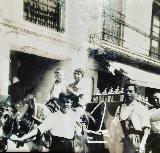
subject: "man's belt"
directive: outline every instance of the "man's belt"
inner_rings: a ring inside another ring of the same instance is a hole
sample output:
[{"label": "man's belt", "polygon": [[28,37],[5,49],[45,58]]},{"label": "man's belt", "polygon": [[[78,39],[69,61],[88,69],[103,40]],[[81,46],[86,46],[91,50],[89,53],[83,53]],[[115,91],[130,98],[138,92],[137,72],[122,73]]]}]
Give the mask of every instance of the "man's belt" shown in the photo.
[{"label": "man's belt", "polygon": [[63,137],[53,136],[52,134],[52,140],[58,142],[56,141],[61,142],[72,142],[74,140],[72,139],[68,139]]},{"label": "man's belt", "polygon": [[132,129],[128,129],[127,131],[126,129],[126,135],[135,134],[139,135],[143,134],[143,132],[139,130]]}]

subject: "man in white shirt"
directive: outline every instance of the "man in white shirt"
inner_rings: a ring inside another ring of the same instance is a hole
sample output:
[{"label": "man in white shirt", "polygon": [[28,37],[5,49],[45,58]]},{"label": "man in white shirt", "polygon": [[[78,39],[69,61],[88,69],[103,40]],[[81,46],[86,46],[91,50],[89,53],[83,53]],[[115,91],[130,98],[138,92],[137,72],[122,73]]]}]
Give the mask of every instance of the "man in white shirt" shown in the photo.
[{"label": "man in white shirt", "polygon": [[43,134],[45,132],[49,130],[50,130],[52,137],[52,143],[50,149],[50,151],[58,153],[63,152],[67,153],[71,153],[75,151],[73,151],[72,140],[73,140],[76,126],[76,122],[79,121],[80,117],[79,113],[76,111],[72,109],[72,103],[69,99],[68,101],[62,102],[62,105],[60,105],[60,109],[56,112],[49,115],[47,117],[40,125],[27,134],[20,138],[19,138],[16,136],[15,135],[11,136],[11,140],[24,141],[32,137],[37,135],[37,133]]},{"label": "man in white shirt", "polygon": [[120,113],[120,118],[122,125],[125,137],[124,142],[124,152],[129,153],[134,153],[137,151],[140,153],[144,152],[147,139],[150,132],[150,118],[149,114],[148,109],[136,100],[136,91],[137,89],[135,85],[130,84],[124,88],[124,103],[120,108],[119,115]]}]

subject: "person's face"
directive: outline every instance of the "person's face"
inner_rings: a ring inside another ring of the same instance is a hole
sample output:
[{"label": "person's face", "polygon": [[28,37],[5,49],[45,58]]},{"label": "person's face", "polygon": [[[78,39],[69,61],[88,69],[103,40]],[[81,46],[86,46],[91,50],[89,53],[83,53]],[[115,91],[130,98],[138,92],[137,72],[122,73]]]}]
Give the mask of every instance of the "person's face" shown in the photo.
[{"label": "person's face", "polygon": [[152,98],[154,98],[155,103],[157,107],[160,107],[160,94],[159,96],[157,95],[156,95]]},{"label": "person's face", "polygon": [[62,82],[63,78],[63,73],[61,72],[57,72],[56,74],[55,72],[55,77],[56,81],[61,82]]},{"label": "person's face", "polygon": [[83,76],[82,76],[81,72],[75,71],[74,73],[74,77],[75,81],[80,81]]},{"label": "person's face", "polygon": [[132,102],[134,100],[136,92],[135,94],[135,91],[134,86],[129,86],[128,88],[124,90],[125,101],[126,99],[125,103],[128,104]]},{"label": "person's face", "polygon": [[68,112],[71,108],[71,101],[67,102],[63,104],[62,103],[62,107],[63,113],[64,113]]}]

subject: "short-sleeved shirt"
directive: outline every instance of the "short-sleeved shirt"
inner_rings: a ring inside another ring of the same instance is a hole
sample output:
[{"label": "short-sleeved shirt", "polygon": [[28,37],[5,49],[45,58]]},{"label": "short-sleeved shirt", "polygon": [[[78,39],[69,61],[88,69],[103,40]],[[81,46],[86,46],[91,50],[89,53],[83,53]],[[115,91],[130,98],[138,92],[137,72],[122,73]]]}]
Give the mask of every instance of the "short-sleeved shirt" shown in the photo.
[{"label": "short-sleeved shirt", "polygon": [[70,110],[70,111],[64,114],[60,111],[53,113],[52,113],[49,115],[47,117],[44,121],[38,128],[39,129],[41,133],[43,133],[49,130],[50,130],[51,134],[54,136],[63,137],[68,139],[72,139],[74,136],[75,129],[76,125],[76,122],[78,118],[77,113],[72,110]]},{"label": "short-sleeved shirt", "polygon": [[58,83],[56,81],[51,91],[50,95],[50,99],[53,98],[59,98],[59,94],[66,91],[66,84],[64,82]]},{"label": "short-sleeved shirt", "polygon": [[131,104],[127,106],[128,105],[124,104],[121,106],[120,115],[120,119],[123,120],[130,120],[132,123],[134,129],[138,131],[142,131],[143,128],[146,127],[150,128],[151,127],[150,122],[150,118],[148,109],[143,105],[139,102],[138,103],[135,99]]},{"label": "short-sleeved shirt", "polygon": [[74,90],[77,94],[78,96],[79,94],[79,104],[83,106],[84,104],[84,98],[85,92],[84,94],[83,86],[82,82],[80,82],[77,84],[73,83],[68,86],[73,89],[73,92]]}]

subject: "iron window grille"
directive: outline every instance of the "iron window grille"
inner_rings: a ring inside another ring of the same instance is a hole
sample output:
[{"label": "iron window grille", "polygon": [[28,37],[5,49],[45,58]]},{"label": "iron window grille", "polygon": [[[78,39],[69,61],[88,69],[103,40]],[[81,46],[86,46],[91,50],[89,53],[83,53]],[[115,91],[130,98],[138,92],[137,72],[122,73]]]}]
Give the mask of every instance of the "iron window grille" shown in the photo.
[{"label": "iron window grille", "polygon": [[122,30],[123,32],[123,26],[124,15],[120,12],[122,12],[122,1],[120,0],[107,0],[104,5],[103,12],[103,18],[102,35],[102,40],[104,40],[115,44],[118,45],[122,46],[123,42],[123,38],[122,40],[123,35]]},{"label": "iron window grille", "polygon": [[63,0],[24,0],[24,19],[33,23],[36,24],[50,28],[54,29],[59,32],[64,32],[64,14],[65,4]]}]

